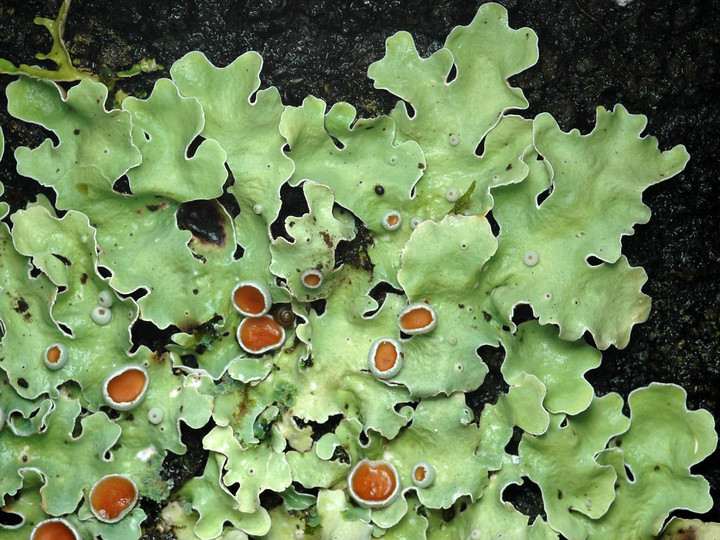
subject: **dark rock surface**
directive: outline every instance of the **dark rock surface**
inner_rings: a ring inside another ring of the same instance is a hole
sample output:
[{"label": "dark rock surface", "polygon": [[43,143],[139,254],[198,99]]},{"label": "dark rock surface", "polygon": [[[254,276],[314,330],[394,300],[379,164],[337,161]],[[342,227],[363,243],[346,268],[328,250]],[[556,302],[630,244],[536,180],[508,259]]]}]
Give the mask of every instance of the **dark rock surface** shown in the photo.
[{"label": "dark rock surface", "polygon": [[[683,143],[692,156],[683,174],[647,190],[643,200],[652,208],[652,220],[623,241],[624,251],[633,266],[643,266],[650,277],[643,290],[654,299],[650,320],[635,328],[627,349],[605,351],[602,367],[588,375],[599,394],[617,390],[625,397],[633,389],[655,381],[678,383],[687,390],[690,408],[706,408],[720,419],[720,236],[717,232],[719,209],[720,100],[716,98],[720,49],[720,3],[713,0],[634,1],[622,8],[610,0],[500,0],[508,9],[511,27],[531,26],[539,36],[540,60],[536,66],[512,80],[523,89],[531,105],[526,117],[549,110],[565,130],[576,127],[586,134],[593,127],[596,107],[623,103],[630,111],[648,116],[647,132],[659,138],[661,150]],[[202,50],[217,65],[225,65],[247,50],[258,50],[264,58],[263,86],[277,85],[286,104],[297,105],[310,93],[331,103],[349,100],[364,117],[390,111],[396,99],[373,88],[366,74],[368,64],[384,55],[384,40],[398,30],[411,31],[423,56],[438,49],[453,26],[469,24],[481,2],[462,0],[377,1],[373,0],[294,2],[286,0],[169,2],[165,0],[138,1],[76,0],[71,9],[65,37],[76,64],[102,74],[129,68],[145,54],[167,67],[189,50]],[[0,6],[0,57],[32,64],[33,53],[50,49],[46,29],[32,25],[34,16],[54,17],[60,2],[3,0]],[[6,154],[0,167],[0,179],[7,189],[3,198],[16,208],[38,191],[37,183],[17,177],[11,154],[18,145],[36,145],[44,136],[39,129],[30,129],[7,116],[4,89],[11,78],[0,76],[0,120],[6,136]],[[694,470],[711,480],[713,497],[720,501],[720,453],[716,453]],[[120,82],[117,87],[136,94],[150,91],[155,77],[168,75],[162,72]],[[704,519],[720,521],[718,504]]]}]

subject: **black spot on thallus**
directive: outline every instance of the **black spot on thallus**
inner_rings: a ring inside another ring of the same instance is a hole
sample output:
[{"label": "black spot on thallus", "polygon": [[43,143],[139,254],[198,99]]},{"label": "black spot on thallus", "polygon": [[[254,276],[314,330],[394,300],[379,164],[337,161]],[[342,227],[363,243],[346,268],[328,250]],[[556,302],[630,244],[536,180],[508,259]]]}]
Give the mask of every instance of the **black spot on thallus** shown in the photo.
[{"label": "black spot on thallus", "polygon": [[147,209],[151,212],[155,212],[159,210],[163,210],[169,207],[169,204],[165,201],[162,202],[157,204],[147,205],[146,206]]},{"label": "black spot on thallus", "polygon": [[29,306],[26,301],[22,298],[18,298],[16,301],[16,305],[13,309],[18,313],[22,313],[26,312],[29,308]]}]

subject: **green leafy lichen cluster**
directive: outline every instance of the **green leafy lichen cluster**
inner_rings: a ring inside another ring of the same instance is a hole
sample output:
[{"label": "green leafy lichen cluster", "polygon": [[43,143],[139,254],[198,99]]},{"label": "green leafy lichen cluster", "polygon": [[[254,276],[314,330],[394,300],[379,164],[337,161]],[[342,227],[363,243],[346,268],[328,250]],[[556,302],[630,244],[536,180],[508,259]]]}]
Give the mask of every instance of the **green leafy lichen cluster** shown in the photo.
[{"label": "green leafy lichen cluster", "polygon": [[[682,146],[661,153],[654,137],[641,137],[646,121],[617,105],[612,112],[598,108],[596,128],[588,135],[563,132],[548,113],[529,120],[509,112],[528,107],[522,92],[506,80],[537,62],[536,35],[529,29],[510,29],[503,7],[486,3],[469,26],[454,29],[442,50],[421,59],[409,34],[402,32],[388,39],[386,56],[369,67],[374,84],[403,99],[388,116],[359,119],[350,103],[331,106],[311,96],[299,107],[283,106],[276,88],[260,89],[261,57],[251,51],[222,69],[194,51],[176,62],[147,99],[126,98],[119,109],[106,111],[107,87],[86,78],[64,94],[53,82],[22,76],[7,87],[9,113],[52,131],[57,141],[15,151],[19,173],[55,190],[55,203],[41,197],[0,224],[0,426],[0,494],[17,524],[2,527],[2,538],[27,538],[34,524],[50,516],[66,516],[84,538],[140,538],[145,513],[139,506],[116,524],[100,523],[89,510],[88,490],[104,474],[125,474],[137,483],[141,498],[161,504],[163,521],[181,538],[498,538],[650,538],[661,530],[672,509],[706,512],[712,505],[707,482],[689,470],[713,451],[718,440],[710,413],[687,410],[684,389],[655,383],[628,396],[629,418],[619,394],[596,395],[583,374],[600,366],[602,349],[627,345],[633,325],[647,319],[651,300],[640,291],[647,275],[621,255],[621,238],[651,216],[641,197],[645,188],[681,172],[689,156]],[[235,336],[243,316],[232,306],[231,291],[245,279],[264,284],[276,305],[295,313],[281,348],[262,355],[244,353]],[[363,507],[349,495],[348,474],[362,459],[385,460],[397,469],[401,495],[385,507]],[[209,429],[201,442],[209,455],[203,474],[178,487],[160,473],[167,452],[184,453],[179,423]],[[102,382],[114,369],[130,364],[143,366],[150,378],[143,402],[127,412],[112,411],[103,400]],[[479,410],[470,410],[465,395],[481,387],[488,370],[478,351],[486,345],[505,349],[502,373],[509,389]],[[404,365],[395,376],[380,380],[368,370],[368,350],[382,337],[400,340]],[[503,499],[503,490],[528,479],[540,486],[546,518],[524,515]],[[411,302],[432,306],[438,320],[431,332],[410,336],[399,332],[398,314]],[[139,320],[176,331],[165,352],[132,346],[131,329]],[[46,347],[62,343],[70,358],[63,369],[47,370],[42,359]],[[113,297],[111,322],[97,325],[89,316],[104,291]],[[413,484],[413,467],[422,461],[435,469],[435,480],[424,488]],[[512,314],[522,303],[531,306],[535,319],[516,324]],[[323,273],[319,287],[307,287],[300,278],[308,268]],[[275,492],[283,504],[262,504],[262,492]],[[401,216],[398,228],[383,226],[389,211]],[[300,200],[290,209],[280,190]]]}]

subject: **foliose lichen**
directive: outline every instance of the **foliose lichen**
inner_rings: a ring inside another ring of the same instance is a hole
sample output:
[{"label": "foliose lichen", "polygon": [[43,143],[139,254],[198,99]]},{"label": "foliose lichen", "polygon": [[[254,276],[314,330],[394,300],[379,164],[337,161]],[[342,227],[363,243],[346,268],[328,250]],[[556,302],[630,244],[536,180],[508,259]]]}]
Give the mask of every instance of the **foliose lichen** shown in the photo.
[{"label": "foliose lichen", "polygon": [[[640,290],[648,277],[621,254],[621,237],[651,218],[642,190],[679,173],[689,158],[682,145],[661,153],[656,138],[642,135],[647,120],[622,108],[598,109],[595,129],[589,135],[563,131],[547,113],[528,120],[517,114],[529,104],[508,79],[538,61],[537,38],[531,29],[510,29],[503,6],[483,4],[470,25],[453,29],[443,49],[421,59],[409,34],[401,32],[388,39],[386,55],[369,68],[374,83],[402,99],[388,116],[359,119],[350,103],[326,104],[311,95],[298,107],[283,106],[276,88],[260,89],[261,56],[250,51],[222,69],[195,51],[177,61],[147,99],[126,98],[119,109],[106,110],[107,88],[87,76],[65,93],[44,70],[0,68],[21,76],[7,87],[9,113],[53,132],[57,141],[15,150],[19,173],[55,190],[54,204],[42,196],[0,224],[0,490],[9,524],[0,524],[3,538],[27,538],[36,523],[59,515],[84,538],[139,539],[146,514],[139,505],[114,524],[99,521],[90,509],[89,490],[103,475],[124,475],[136,484],[141,500],[161,504],[163,521],[180,538],[492,538],[653,538],[675,508],[704,513],[712,506],[708,482],[689,471],[717,447],[714,420],[706,410],[689,411],[681,387],[654,383],[628,396],[629,418],[620,394],[597,395],[583,375],[601,365],[601,350],[628,344],[632,327],[648,318],[651,300]],[[206,427],[204,473],[179,486],[163,479],[163,458],[186,451],[180,426]],[[509,388],[480,410],[469,409],[465,394],[481,387],[488,371],[481,352],[486,345],[505,349],[502,374]],[[505,488],[529,481],[540,486],[545,516],[525,516],[502,498]],[[238,283],[255,282],[274,303],[269,314],[239,313],[232,301]],[[133,345],[131,329],[140,321],[175,333],[162,351]],[[238,328],[245,319],[261,344],[281,324],[283,344],[256,355],[238,344]],[[122,406],[109,406],[102,387],[126,365],[147,379],[123,378]],[[384,340],[397,345],[383,352],[383,362],[402,364],[383,377],[368,366],[368,352]],[[348,485],[359,463],[370,463],[359,497]],[[512,316],[518,305],[529,305],[535,319],[516,325]],[[363,265],[343,258],[352,242],[362,244]],[[63,10],[54,24],[46,24],[60,46]],[[187,214],[202,215],[202,227],[187,225]],[[293,208],[280,195],[290,190],[300,202]]]}]

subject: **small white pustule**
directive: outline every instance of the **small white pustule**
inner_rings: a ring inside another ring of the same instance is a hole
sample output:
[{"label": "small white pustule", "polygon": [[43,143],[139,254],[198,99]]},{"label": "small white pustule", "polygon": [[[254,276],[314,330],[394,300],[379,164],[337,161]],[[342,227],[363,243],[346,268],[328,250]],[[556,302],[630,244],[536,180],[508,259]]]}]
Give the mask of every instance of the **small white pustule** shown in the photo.
[{"label": "small white pustule", "polygon": [[447,189],[445,193],[445,197],[448,202],[456,202],[459,198],[460,194],[458,189],[454,187],[451,187]]},{"label": "small white pustule", "polygon": [[539,261],[539,257],[537,252],[531,250],[526,252],[523,256],[523,261],[525,265],[531,267],[536,265]]},{"label": "small white pustule", "polygon": [[109,308],[98,305],[91,310],[90,315],[91,320],[95,323],[101,326],[107,325],[112,319],[112,312]]},{"label": "small white pustule", "polygon": [[158,407],[154,407],[149,410],[147,414],[148,420],[151,424],[158,425],[163,421],[164,417],[164,413],[162,409]]},{"label": "small white pustule", "polygon": [[103,290],[98,293],[98,305],[105,308],[110,308],[113,304],[114,298],[111,292],[107,290]]},{"label": "small white pustule", "polygon": [[423,222],[422,218],[418,216],[414,216],[410,221],[410,225],[411,229],[415,229],[416,228]]}]

